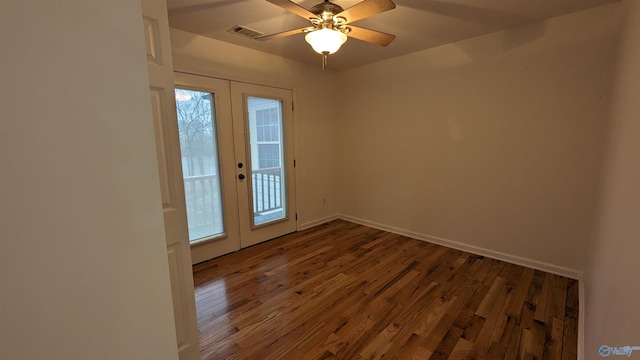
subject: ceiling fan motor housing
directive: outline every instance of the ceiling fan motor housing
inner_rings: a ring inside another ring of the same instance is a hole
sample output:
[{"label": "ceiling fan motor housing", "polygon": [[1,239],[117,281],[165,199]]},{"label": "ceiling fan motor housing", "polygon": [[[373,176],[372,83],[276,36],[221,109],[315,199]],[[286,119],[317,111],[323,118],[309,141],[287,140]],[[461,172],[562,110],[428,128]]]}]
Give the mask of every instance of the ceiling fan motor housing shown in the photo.
[{"label": "ceiling fan motor housing", "polygon": [[334,15],[341,13],[344,9],[340,6],[329,1],[325,1],[314,6],[309,11],[321,18],[325,22],[329,22],[333,23],[334,19],[333,20]]}]

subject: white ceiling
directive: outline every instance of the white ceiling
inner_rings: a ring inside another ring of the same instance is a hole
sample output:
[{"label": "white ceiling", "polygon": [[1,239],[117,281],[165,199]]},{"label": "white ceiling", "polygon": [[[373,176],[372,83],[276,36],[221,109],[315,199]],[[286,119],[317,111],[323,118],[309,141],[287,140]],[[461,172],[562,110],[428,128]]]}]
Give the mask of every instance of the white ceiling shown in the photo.
[{"label": "white ceiling", "polygon": [[[340,70],[410,53],[528,23],[614,2],[618,0],[394,0],[397,8],[354,23],[354,25],[397,35],[395,41],[385,48],[350,38],[337,53],[329,57],[328,69]],[[258,41],[227,32],[232,26],[239,25],[267,34],[303,27],[309,24],[306,20],[264,0],[167,0],[171,27],[223,41],[315,65],[321,66],[321,59],[305,41],[302,34],[266,41]],[[308,9],[323,0],[294,0],[300,5]],[[337,4],[346,9],[361,0],[333,0]]]}]

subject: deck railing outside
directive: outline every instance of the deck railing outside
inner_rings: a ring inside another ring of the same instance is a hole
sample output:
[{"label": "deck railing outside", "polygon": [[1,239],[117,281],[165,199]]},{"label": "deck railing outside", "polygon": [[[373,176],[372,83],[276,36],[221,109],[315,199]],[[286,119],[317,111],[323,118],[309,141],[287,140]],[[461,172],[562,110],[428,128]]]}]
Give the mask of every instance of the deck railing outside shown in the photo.
[{"label": "deck railing outside", "polygon": [[257,169],[252,171],[253,197],[254,214],[259,215],[271,211],[282,209],[282,192],[281,194],[282,184],[281,178],[282,176],[282,168],[280,167]]},{"label": "deck railing outside", "polygon": [[222,213],[222,200],[220,194],[218,175],[202,175],[200,176],[192,176],[184,178],[184,186],[187,209],[190,240],[195,240],[200,238],[219,234],[224,232],[223,218]]},{"label": "deck railing outside", "polygon": [[[190,241],[224,232],[224,228],[222,212],[222,200],[220,194],[218,175],[185,176],[184,181],[185,198],[188,213]],[[256,217],[282,210],[282,194],[281,189],[282,167],[259,169],[252,171],[253,199],[253,209]]]}]

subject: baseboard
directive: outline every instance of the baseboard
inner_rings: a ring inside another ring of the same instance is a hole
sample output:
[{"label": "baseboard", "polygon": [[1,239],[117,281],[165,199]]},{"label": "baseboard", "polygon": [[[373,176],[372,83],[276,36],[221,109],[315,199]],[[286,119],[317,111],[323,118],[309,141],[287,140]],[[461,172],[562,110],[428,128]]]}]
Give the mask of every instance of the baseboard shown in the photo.
[{"label": "baseboard", "polygon": [[318,225],[338,219],[338,214],[332,214],[334,215],[327,216],[323,218],[317,219],[303,223],[299,224],[297,231],[298,229],[298,231],[310,228]]},{"label": "baseboard", "polygon": [[337,218],[378,229],[432,243],[475,254],[502,261],[539,270],[573,279],[580,280],[582,277],[582,272],[578,270],[564,267],[544,262],[491,250],[439,237],[423,234],[358,218],[343,214],[338,214]]}]

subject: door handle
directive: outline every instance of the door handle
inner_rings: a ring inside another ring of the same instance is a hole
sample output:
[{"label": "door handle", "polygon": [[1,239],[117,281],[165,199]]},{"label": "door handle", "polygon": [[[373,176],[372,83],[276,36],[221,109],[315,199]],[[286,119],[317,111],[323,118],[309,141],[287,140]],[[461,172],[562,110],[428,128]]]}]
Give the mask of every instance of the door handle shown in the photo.
[{"label": "door handle", "polygon": [[243,180],[245,179],[245,175],[243,174],[239,174],[238,177],[239,180]]}]

